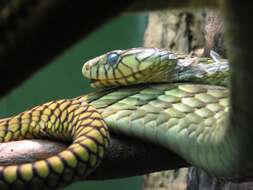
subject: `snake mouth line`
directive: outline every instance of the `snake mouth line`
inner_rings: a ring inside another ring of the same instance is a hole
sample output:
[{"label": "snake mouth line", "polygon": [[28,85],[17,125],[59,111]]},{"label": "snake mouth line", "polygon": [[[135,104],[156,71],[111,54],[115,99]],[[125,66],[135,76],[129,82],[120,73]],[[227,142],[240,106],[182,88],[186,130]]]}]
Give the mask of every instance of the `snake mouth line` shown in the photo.
[{"label": "snake mouth line", "polygon": [[[106,82],[106,83],[122,81],[122,80],[126,82],[131,83],[135,82],[140,78],[138,77],[145,76],[144,72],[148,69],[144,69],[144,70],[131,73],[131,74],[120,77],[109,78],[101,79],[95,78],[91,78],[89,79],[91,83],[102,82]],[[131,78],[132,79],[131,81],[127,80]]]},{"label": "snake mouth line", "polygon": [[119,84],[123,85],[122,82],[123,81],[127,83],[129,83],[131,82],[126,79],[129,77],[120,77],[122,78],[110,79],[90,79],[90,83],[93,84],[108,84],[112,85]]}]

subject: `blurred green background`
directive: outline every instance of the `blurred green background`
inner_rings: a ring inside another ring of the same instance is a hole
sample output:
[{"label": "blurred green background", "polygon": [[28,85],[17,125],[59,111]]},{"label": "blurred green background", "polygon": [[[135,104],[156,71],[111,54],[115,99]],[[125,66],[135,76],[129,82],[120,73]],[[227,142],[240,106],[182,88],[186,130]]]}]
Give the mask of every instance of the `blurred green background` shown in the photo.
[{"label": "blurred green background", "polygon": [[[70,98],[78,96],[92,91],[88,82],[82,77],[81,70],[83,63],[87,60],[108,51],[116,49],[123,49],[141,46],[147,17],[145,13],[141,14],[125,15],[118,17],[105,25],[69,49],[66,50],[63,54],[58,57],[49,65],[38,72],[32,77],[8,95],[0,100],[0,118],[10,116],[42,103],[55,99]],[[125,179],[104,181],[96,182],[80,182],[67,187],[66,190],[89,189],[95,190],[100,189],[115,190],[120,188],[122,190],[140,190],[142,187],[142,177],[133,177]]]}]

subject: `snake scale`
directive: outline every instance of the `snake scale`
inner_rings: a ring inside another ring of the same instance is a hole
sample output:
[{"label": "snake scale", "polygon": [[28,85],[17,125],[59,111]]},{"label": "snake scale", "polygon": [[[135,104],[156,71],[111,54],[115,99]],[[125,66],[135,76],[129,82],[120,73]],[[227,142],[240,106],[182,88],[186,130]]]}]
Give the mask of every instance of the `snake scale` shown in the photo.
[{"label": "snake scale", "polygon": [[229,66],[227,60],[222,59],[213,54],[211,58],[200,58],[189,55],[177,54],[163,49],[151,48],[132,48],[134,49],[112,51],[88,61],[84,65],[82,71],[85,77],[90,79],[93,87],[98,88],[97,92],[75,98],[48,102],[12,117],[0,120],[0,138],[1,142],[15,141],[20,139],[45,138],[71,142],[70,147],[56,155],[43,160],[18,165],[0,166],[0,189],[60,189],[76,180],[83,179],[98,166],[106,152],[109,142],[109,132],[107,126],[113,132],[136,137],[159,144],[175,152],[192,164],[205,170],[213,175],[224,178],[235,178],[240,171],[240,163],[234,158],[239,158],[239,153],[235,150],[239,139],[235,129],[229,127],[228,121],[229,101],[229,91],[226,87],[229,82]]}]

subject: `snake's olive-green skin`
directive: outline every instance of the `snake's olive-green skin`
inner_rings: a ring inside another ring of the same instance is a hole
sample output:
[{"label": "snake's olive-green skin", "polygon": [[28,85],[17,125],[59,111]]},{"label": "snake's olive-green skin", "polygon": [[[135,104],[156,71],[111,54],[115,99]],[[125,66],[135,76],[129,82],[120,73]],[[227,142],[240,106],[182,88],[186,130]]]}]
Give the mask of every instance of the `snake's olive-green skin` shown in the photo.
[{"label": "snake's olive-green skin", "polygon": [[[174,151],[196,166],[204,169],[208,172],[219,177],[230,178],[236,176],[240,164],[237,160],[236,146],[238,138],[234,130],[230,128],[227,122],[229,90],[224,87],[188,83],[171,83],[189,81],[227,86],[229,75],[227,60],[218,59],[198,58],[169,52],[165,50],[152,48],[133,48],[135,49],[113,51],[86,62],[82,69],[84,75],[91,80],[94,87],[100,88],[99,92],[69,100],[52,101],[22,113],[14,117],[0,120],[0,138],[2,142],[30,138],[48,138],[73,142],[67,150],[47,159],[25,164],[0,167],[0,189],[27,189],[54,189],[61,188],[75,180],[86,177],[100,162],[108,146],[109,137],[106,125],[113,131],[121,134],[133,136],[157,143]],[[149,82],[155,84],[145,84]]]}]

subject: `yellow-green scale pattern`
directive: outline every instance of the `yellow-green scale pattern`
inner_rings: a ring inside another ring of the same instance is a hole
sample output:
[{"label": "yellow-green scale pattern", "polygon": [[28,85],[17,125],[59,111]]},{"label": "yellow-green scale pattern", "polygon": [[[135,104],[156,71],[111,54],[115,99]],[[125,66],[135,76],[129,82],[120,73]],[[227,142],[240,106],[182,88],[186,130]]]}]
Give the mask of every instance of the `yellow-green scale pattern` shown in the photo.
[{"label": "yellow-green scale pattern", "polygon": [[63,141],[71,143],[67,149],[54,156],[48,158],[44,160],[39,160],[32,163],[26,163],[18,165],[0,166],[0,190],[9,189],[57,189],[67,185],[71,182],[84,178],[92,171],[93,171],[100,162],[104,155],[109,143],[109,135],[108,130],[102,118],[95,108],[87,104],[81,97],[70,100],[64,100],[54,101],[41,105],[10,118],[0,120],[0,142],[14,141],[24,139],[45,138]]}]

